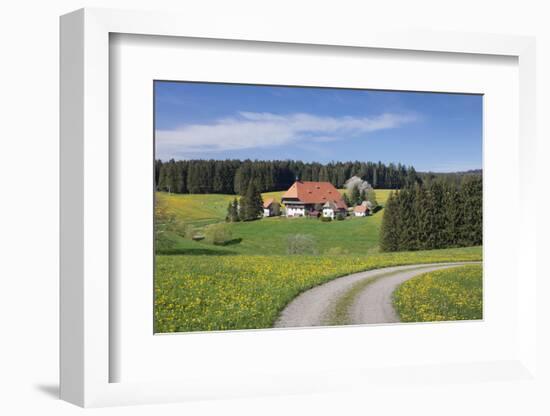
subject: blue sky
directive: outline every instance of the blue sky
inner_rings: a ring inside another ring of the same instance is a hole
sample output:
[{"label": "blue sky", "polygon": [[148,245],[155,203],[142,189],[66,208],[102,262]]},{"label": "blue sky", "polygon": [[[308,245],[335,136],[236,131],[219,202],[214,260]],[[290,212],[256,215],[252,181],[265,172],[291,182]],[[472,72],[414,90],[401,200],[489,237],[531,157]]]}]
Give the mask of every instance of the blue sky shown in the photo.
[{"label": "blue sky", "polygon": [[155,81],[155,127],[156,157],[163,160],[173,159],[259,159],[263,160],[286,159],[321,162],[357,160],[401,163],[414,166],[419,171],[448,172],[482,168],[482,96],[478,95],[356,90],[325,88],[311,88]]}]

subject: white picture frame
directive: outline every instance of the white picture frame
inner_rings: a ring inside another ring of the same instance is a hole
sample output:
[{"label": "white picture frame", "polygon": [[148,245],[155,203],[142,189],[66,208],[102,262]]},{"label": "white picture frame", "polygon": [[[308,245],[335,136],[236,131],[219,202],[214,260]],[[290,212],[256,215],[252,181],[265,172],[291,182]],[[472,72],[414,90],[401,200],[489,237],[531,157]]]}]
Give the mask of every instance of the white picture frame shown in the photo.
[{"label": "white picture frame", "polygon": [[[277,24],[246,27],[221,20],[210,26],[184,15],[99,9],[83,9],[61,17],[61,352],[61,398],[83,407],[190,400],[200,398],[239,397],[269,394],[321,392],[345,389],[352,385],[368,384],[381,379],[388,380],[387,373],[404,380],[412,371],[386,368],[333,369],[323,377],[317,373],[271,374],[262,379],[239,380],[235,373],[224,373],[215,378],[197,375],[176,381],[112,382],[111,366],[119,358],[110,346],[113,337],[110,312],[115,308],[111,294],[115,289],[109,279],[115,260],[109,250],[113,217],[110,202],[110,173],[116,170],[110,155],[110,76],[109,70],[110,34],[120,34],[230,40],[287,44],[328,45],[338,48],[371,48],[389,50],[424,51],[445,54],[497,55],[517,58],[519,70],[519,176],[517,183],[524,206],[534,198],[535,190],[525,168],[535,166],[535,42],[533,38],[502,35],[365,30],[334,33],[319,29],[304,31],[282,29]],[[520,381],[536,377],[536,295],[535,244],[536,216],[520,214],[521,222],[514,248],[517,258],[516,267],[522,270],[522,278],[518,281],[517,304],[517,354],[505,359],[457,364],[446,361],[438,365],[418,363],[413,376],[421,380],[432,380],[436,375],[477,383],[485,377]],[[316,337],[315,332],[303,336]]]}]

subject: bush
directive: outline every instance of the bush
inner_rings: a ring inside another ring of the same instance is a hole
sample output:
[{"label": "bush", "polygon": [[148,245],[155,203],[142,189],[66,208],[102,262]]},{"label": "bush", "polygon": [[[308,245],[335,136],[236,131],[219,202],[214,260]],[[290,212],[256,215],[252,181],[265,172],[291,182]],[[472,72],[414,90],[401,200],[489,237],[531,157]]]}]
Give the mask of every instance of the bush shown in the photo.
[{"label": "bush", "polygon": [[204,235],[206,241],[215,245],[224,245],[232,240],[232,234],[229,226],[223,223],[219,223],[217,224],[213,224],[206,227]]},{"label": "bush", "polygon": [[331,247],[324,253],[327,255],[332,256],[336,256],[349,254],[349,252],[347,249],[340,247]]},{"label": "bush", "polygon": [[340,221],[345,219],[345,215],[343,213],[339,212],[338,212],[336,216],[336,220]]},{"label": "bush", "polygon": [[172,248],[176,243],[177,236],[184,237],[186,234],[185,225],[179,221],[174,213],[170,211],[165,200],[156,198],[155,203],[154,227],[156,247],[157,250],[166,250]]},{"label": "bush", "polygon": [[317,251],[315,239],[311,235],[298,234],[288,236],[287,241],[287,253],[290,255],[301,255],[305,254],[316,255]]},{"label": "bush", "polygon": [[321,216],[320,218],[322,222],[328,222],[332,221],[332,218],[330,217]]}]

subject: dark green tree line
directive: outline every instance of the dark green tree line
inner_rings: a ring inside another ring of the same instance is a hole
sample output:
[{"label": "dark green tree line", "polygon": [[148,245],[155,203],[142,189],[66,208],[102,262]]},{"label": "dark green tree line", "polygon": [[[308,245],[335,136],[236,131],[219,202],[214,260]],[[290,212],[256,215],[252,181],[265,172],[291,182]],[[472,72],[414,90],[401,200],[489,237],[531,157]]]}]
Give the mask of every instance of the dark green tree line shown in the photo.
[{"label": "dark green tree line", "polygon": [[283,161],[239,160],[188,160],[178,161],[172,160],[165,162],[158,160],[155,163],[155,182],[157,190],[178,193],[216,193],[244,195],[252,182],[259,192],[277,191],[288,189],[297,178],[304,181],[328,181],[338,188],[342,188],[347,179],[357,176],[378,188],[399,189],[408,185],[413,185],[421,180],[413,167],[391,163],[386,165],[380,162],[333,162],[326,164],[287,160]]},{"label": "dark green tree line", "polygon": [[417,184],[406,187],[392,194],[386,203],[381,227],[380,246],[383,251],[400,251],[423,250],[482,245],[482,177],[478,175],[465,175],[460,182],[434,179],[424,184]]}]

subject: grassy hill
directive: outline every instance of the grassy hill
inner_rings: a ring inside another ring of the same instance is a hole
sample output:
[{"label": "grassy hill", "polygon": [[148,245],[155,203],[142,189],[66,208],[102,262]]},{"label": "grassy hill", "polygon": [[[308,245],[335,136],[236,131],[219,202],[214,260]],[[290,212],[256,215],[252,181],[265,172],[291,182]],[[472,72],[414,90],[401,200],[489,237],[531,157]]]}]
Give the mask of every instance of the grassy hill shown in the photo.
[{"label": "grassy hill", "polygon": [[[224,221],[227,211],[227,206],[235,197],[235,195],[215,194],[171,194],[163,192],[157,192],[157,197],[167,203],[169,210],[176,214],[181,221],[191,224],[200,225]],[[386,202],[391,190],[380,189],[376,191],[377,201],[382,205]],[[274,198],[280,202],[281,198],[285,191],[262,193],[263,199]],[[343,189],[339,191],[345,192]]]},{"label": "grassy hill", "polygon": [[[226,224],[232,235],[232,243],[221,246],[172,234],[174,246],[157,254],[155,264],[155,332],[198,331],[271,327],[283,307],[301,292],[336,277],[364,270],[395,265],[450,261],[469,261],[482,260],[482,247],[472,247],[425,251],[386,253],[378,253],[379,233],[384,209],[371,216],[365,217],[349,217],[342,221],[323,222],[317,219],[273,217],[253,221]],[[158,193],[157,195],[186,227],[204,231],[209,225],[225,221],[227,207],[234,195],[181,195]],[[318,255],[287,255],[287,238],[293,234],[305,234],[314,239]],[[384,205],[391,191],[376,190],[378,202]],[[274,197],[279,200],[283,192],[263,193],[263,199]]]},{"label": "grassy hill", "polygon": [[175,246],[162,254],[223,254],[232,255],[236,254],[281,255],[286,254],[288,236],[294,234],[304,234],[310,236],[315,240],[318,253],[323,254],[339,253],[344,254],[363,254],[377,249],[379,232],[382,214],[380,212],[371,217],[361,218],[349,218],[344,221],[333,221],[329,223],[322,222],[316,219],[302,218],[287,219],[283,218],[270,218],[249,222],[231,223],[227,225],[231,231],[234,242],[225,246],[218,246],[205,242],[192,240],[185,238],[174,237]]},{"label": "grassy hill", "polygon": [[[377,250],[379,233],[383,210],[371,216],[363,218],[349,217],[343,221],[322,222],[317,219],[276,217],[247,222],[233,223],[228,224],[235,244],[224,246],[217,246],[204,242],[193,241],[188,238],[173,237],[175,244],[166,254],[245,254],[282,255],[286,254],[288,236],[294,234],[307,234],[315,240],[319,254],[339,253],[344,254],[362,254]],[[206,225],[226,220],[227,205],[235,196],[215,194],[174,194],[158,193],[157,197],[162,199],[167,203],[169,210],[176,214],[179,220],[200,230]],[[389,190],[377,190],[376,193],[379,203],[384,204],[390,192]],[[283,192],[262,193],[264,200],[273,196],[279,201]]]},{"label": "grassy hill", "polygon": [[233,195],[214,194],[171,194],[163,192],[157,192],[156,197],[166,203],[169,210],[177,216],[179,220],[187,224],[192,224],[198,226],[202,226],[213,223],[224,221],[227,211],[227,207],[234,197]]}]

